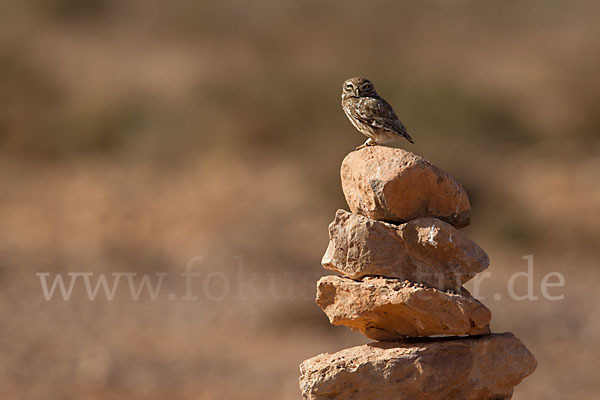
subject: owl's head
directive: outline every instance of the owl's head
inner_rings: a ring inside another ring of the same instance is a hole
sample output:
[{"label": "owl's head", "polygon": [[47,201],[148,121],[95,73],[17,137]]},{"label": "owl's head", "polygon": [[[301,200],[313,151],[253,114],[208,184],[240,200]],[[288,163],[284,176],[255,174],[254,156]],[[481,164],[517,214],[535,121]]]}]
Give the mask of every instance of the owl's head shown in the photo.
[{"label": "owl's head", "polygon": [[371,81],[365,78],[361,77],[355,77],[346,80],[343,85],[342,95],[350,97],[368,97],[377,96],[375,89]]}]

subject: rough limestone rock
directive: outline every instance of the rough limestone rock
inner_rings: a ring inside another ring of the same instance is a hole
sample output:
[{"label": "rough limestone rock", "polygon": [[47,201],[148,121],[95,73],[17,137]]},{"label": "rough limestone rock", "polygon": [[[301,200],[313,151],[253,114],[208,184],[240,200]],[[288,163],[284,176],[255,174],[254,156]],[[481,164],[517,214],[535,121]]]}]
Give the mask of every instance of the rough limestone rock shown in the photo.
[{"label": "rough limestone rock", "polygon": [[434,217],[448,222],[458,228],[464,227],[470,223],[471,209],[467,194],[461,185],[457,180],[422,157],[404,150],[381,146],[370,146],[348,154],[342,163],[341,172],[342,188],[348,204],[352,211],[377,220],[404,222],[417,218]]},{"label": "rough limestone rock", "polygon": [[489,325],[491,318],[491,312],[464,289],[459,293],[442,291],[395,279],[373,278],[366,278],[361,282],[338,276],[327,276],[320,279],[317,285],[317,293],[316,302],[326,314],[332,324],[349,327],[353,330],[358,330],[370,339],[385,341],[396,340],[406,337],[441,335],[477,335],[490,333]]},{"label": "rough limestone rock", "polygon": [[464,234],[449,224],[434,218],[419,218],[400,225],[395,225],[374,220],[342,210],[338,210],[334,220],[329,226],[330,243],[321,262],[325,268],[355,279],[371,275],[405,279],[441,289],[458,289],[463,284],[488,267],[489,261],[487,254]]},{"label": "rough limestone rock", "polygon": [[479,337],[459,338],[426,338],[398,343],[373,343],[343,350],[333,354],[322,354],[303,362],[300,366],[300,386],[305,400],[441,400],[498,400],[511,398],[514,387],[535,370],[537,361],[520,340],[510,332]]}]

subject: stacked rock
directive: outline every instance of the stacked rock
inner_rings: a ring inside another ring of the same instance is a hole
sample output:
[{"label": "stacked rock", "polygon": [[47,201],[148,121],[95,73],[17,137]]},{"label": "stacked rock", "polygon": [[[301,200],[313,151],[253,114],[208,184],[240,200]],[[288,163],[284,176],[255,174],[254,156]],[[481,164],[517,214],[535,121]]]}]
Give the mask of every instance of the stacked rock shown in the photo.
[{"label": "stacked rock", "polygon": [[347,326],[378,342],[343,350],[334,354],[321,354],[300,364],[302,397],[310,400],[345,399],[434,399],[489,400],[510,399],[515,386],[536,369],[537,361],[520,340],[510,333],[490,334],[491,312],[461,286],[489,266],[489,259],[486,253],[458,229],[470,224],[471,209],[467,194],[457,180],[418,155],[390,147],[374,146],[350,153],[342,163],[341,174],[343,191],[352,213],[339,209],[329,228],[330,242],[322,261],[322,266],[343,276],[325,276],[318,281],[316,302],[333,324]]}]

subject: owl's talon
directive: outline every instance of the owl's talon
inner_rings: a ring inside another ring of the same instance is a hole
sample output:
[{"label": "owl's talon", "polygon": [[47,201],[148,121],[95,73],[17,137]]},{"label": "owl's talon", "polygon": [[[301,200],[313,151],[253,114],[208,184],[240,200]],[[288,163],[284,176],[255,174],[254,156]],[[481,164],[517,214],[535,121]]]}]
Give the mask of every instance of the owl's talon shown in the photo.
[{"label": "owl's talon", "polygon": [[361,145],[355,148],[355,150],[359,150],[366,147],[370,146],[374,146],[378,144],[371,138],[369,138]]}]

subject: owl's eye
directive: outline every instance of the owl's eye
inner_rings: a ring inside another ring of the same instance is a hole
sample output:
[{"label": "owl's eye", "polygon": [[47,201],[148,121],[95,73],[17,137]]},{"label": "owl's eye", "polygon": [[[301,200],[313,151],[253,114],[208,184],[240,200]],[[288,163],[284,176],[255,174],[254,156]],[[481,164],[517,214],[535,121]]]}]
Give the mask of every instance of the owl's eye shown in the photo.
[{"label": "owl's eye", "polygon": [[350,83],[345,85],[345,90],[348,91],[352,91],[353,89],[352,83],[351,85]]},{"label": "owl's eye", "polygon": [[362,90],[366,92],[370,91],[372,89],[372,85],[369,83],[362,85]]}]

